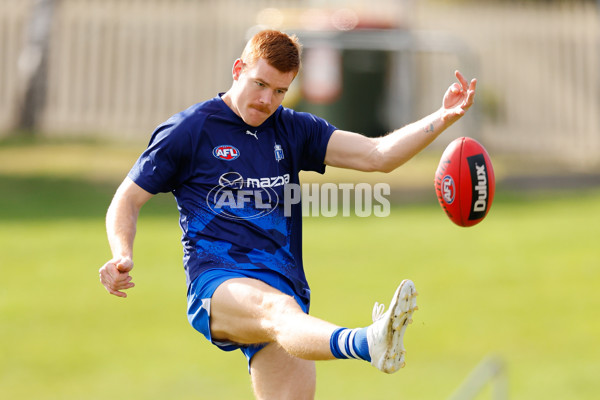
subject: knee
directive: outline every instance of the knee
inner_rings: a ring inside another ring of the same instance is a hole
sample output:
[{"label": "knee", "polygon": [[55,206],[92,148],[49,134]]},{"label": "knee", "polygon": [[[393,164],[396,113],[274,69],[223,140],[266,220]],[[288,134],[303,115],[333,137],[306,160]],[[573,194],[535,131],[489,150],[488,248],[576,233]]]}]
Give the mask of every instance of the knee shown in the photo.
[{"label": "knee", "polygon": [[299,312],[303,312],[294,298],[286,294],[280,293],[275,294],[269,294],[264,296],[262,300],[261,307],[267,317],[276,318]]},{"label": "knee", "polygon": [[264,328],[276,338],[283,328],[285,328],[296,315],[304,313],[294,298],[285,294],[276,294],[272,295],[264,296],[261,306],[261,310],[263,314],[263,318],[262,319]]}]

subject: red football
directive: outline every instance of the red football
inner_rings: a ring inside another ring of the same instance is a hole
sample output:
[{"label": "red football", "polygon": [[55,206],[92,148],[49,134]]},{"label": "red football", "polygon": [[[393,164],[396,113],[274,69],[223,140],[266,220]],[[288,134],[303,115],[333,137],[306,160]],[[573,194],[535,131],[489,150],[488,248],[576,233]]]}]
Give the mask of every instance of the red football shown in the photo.
[{"label": "red football", "polygon": [[456,224],[463,227],[472,226],[482,221],[489,211],[494,197],[495,189],[495,176],[490,158],[484,147],[474,139],[467,137],[461,137],[451,142],[445,150],[441,158],[435,177],[435,187],[439,202],[449,218]]}]

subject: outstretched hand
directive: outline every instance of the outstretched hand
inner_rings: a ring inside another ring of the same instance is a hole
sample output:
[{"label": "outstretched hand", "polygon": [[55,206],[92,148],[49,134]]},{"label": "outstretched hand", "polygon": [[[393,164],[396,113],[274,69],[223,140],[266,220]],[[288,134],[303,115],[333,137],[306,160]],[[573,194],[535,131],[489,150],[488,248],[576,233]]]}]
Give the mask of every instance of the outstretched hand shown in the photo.
[{"label": "outstretched hand", "polygon": [[119,297],[127,298],[127,294],[121,291],[123,290],[131,288],[135,286],[129,273],[133,267],[133,261],[128,258],[122,258],[120,259],[114,259],[109,261],[102,266],[99,271],[100,279],[101,282],[109,293]]},{"label": "outstretched hand", "polygon": [[442,121],[451,124],[464,115],[466,111],[470,108],[474,101],[477,79],[472,79],[470,84],[459,71],[455,71],[455,75],[458,81],[451,85],[446,92],[444,96],[441,111],[441,117]]}]

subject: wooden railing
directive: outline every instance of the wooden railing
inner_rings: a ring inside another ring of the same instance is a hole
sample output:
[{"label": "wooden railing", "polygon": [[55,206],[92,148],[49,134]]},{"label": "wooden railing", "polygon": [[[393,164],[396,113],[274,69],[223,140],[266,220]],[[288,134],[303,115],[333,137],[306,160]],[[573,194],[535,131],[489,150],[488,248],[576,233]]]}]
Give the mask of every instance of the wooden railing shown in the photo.
[{"label": "wooden railing", "polygon": [[[492,6],[471,2],[448,5],[420,0],[396,17],[415,34],[415,48],[407,53],[413,60],[398,65],[413,65],[409,72],[395,75],[411,81],[402,85],[402,90],[410,89],[410,112],[415,119],[435,109],[456,68],[480,79],[474,117],[465,124],[466,132],[484,139],[488,145],[500,151],[530,153],[537,157],[559,157],[584,167],[600,163],[600,17],[595,3],[576,0],[555,5],[539,4],[521,5],[517,2]],[[49,43],[44,107],[39,120],[39,130],[45,134],[99,135],[145,137],[154,127],[172,114],[230,87],[232,61],[240,54],[249,29],[256,24],[257,13],[267,7],[303,8],[307,2],[299,0],[60,0],[55,8]],[[0,132],[8,132],[17,125],[24,78],[18,67],[26,37],[26,30],[33,0],[0,0]],[[380,0],[380,10],[401,2]],[[336,6],[340,3],[322,1],[309,4]],[[452,44],[445,53],[440,37]],[[434,46],[427,46],[427,38],[437,40]],[[374,3],[356,0],[358,6]],[[457,128],[454,134],[462,134],[465,129]]]}]

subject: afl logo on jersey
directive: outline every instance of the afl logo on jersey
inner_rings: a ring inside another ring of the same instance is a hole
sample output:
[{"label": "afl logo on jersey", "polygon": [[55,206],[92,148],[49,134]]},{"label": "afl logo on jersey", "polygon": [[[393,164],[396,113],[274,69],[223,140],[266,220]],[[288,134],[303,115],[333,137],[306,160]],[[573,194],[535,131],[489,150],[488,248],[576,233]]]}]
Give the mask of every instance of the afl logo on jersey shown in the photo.
[{"label": "afl logo on jersey", "polygon": [[213,156],[216,158],[227,161],[231,161],[236,159],[240,156],[240,152],[236,147],[229,145],[221,145],[213,148]]}]

